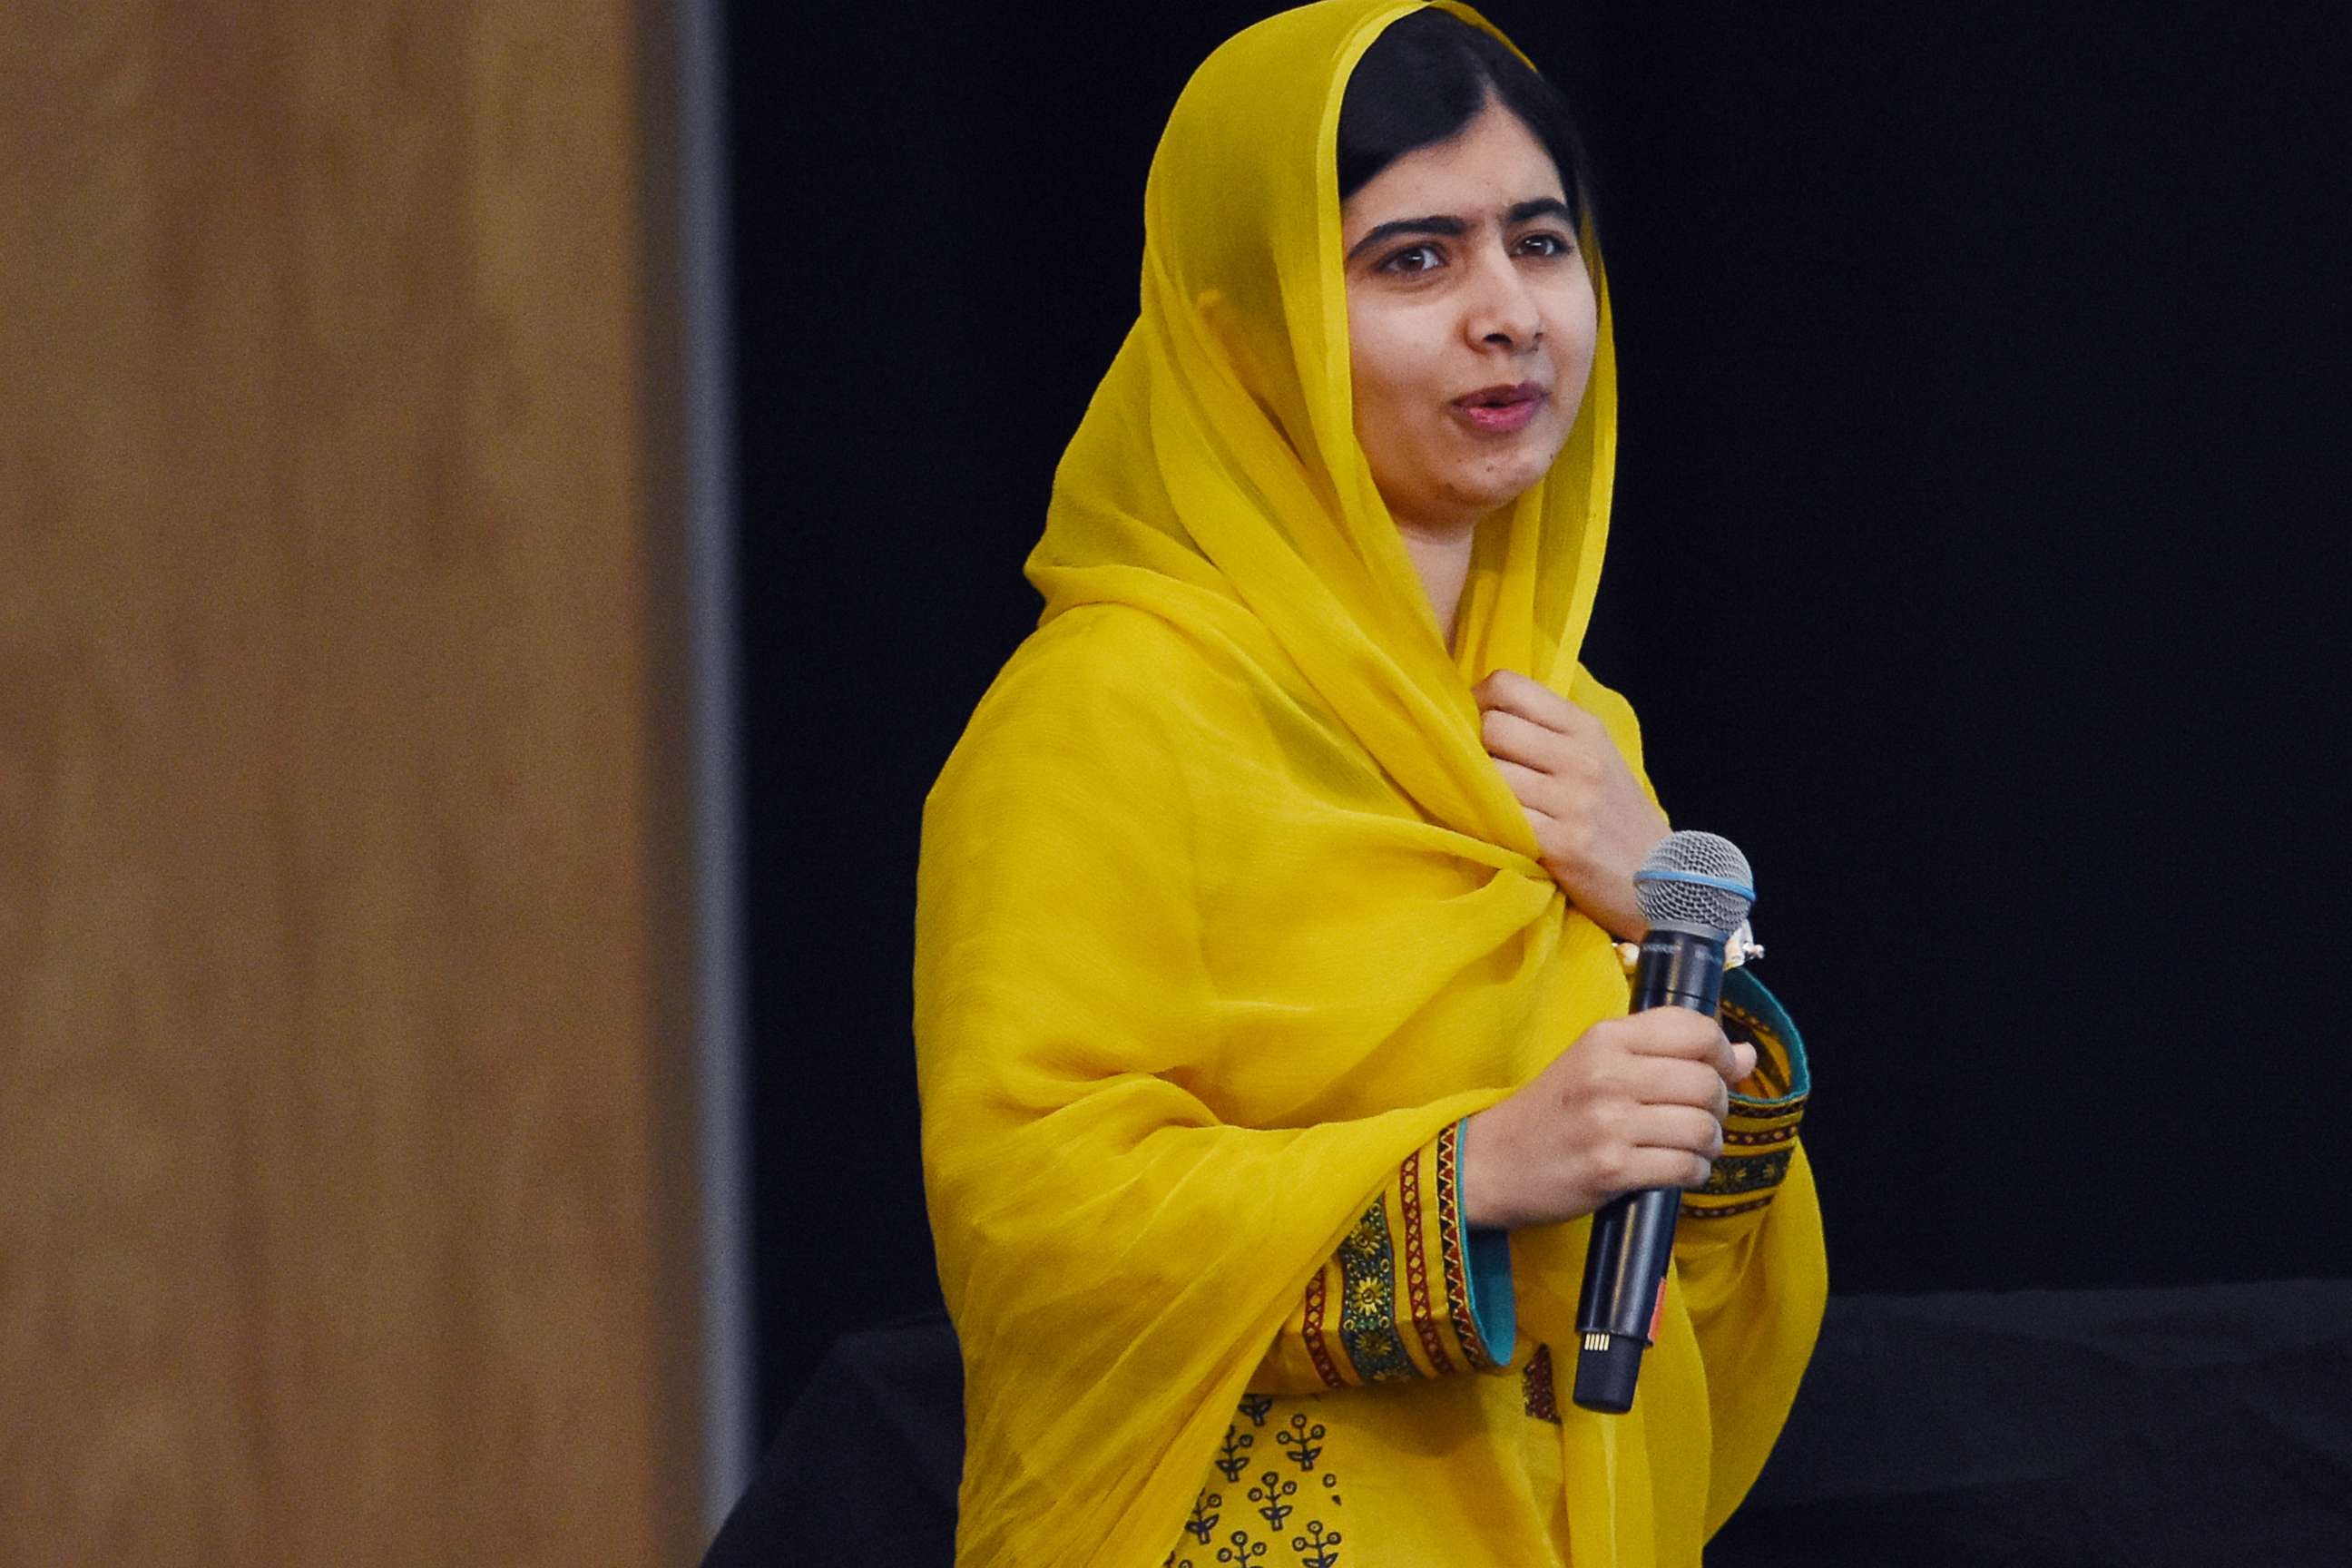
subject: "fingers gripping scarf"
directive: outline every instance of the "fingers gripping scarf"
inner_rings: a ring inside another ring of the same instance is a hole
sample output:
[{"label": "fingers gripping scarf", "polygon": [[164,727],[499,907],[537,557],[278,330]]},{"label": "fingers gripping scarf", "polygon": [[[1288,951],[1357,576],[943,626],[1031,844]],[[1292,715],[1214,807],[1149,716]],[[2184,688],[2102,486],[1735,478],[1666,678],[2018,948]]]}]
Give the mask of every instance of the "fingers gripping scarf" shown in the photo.
[{"label": "fingers gripping scarf", "polygon": [[[919,905],[916,1017],[926,1175],[942,1285],[966,1356],[967,1452],[958,1560],[965,1563],[1158,1563],[1248,1378],[1300,1289],[1402,1158],[1451,1121],[1500,1099],[1627,996],[1608,938],[1569,907],[1540,866],[1527,819],[1482,748],[1470,684],[1498,666],[1528,671],[1598,711],[1639,767],[1631,712],[1576,665],[1604,541],[1615,435],[1607,309],[1580,419],[1549,478],[1482,530],[1451,655],[1353,437],[1334,135],[1348,74],[1384,26],[1418,7],[1388,0],[1328,0],[1264,21],[1224,45],[1196,73],[1174,110],[1149,176],[1141,312],[1066,454],[1029,574],[1047,599],[1043,619],[985,697],[927,804]],[[1642,1415],[1612,1426],[1573,1411],[1564,1430],[1571,1467],[1605,1471],[1611,1504],[1579,1521],[1579,1561],[1643,1560],[1604,1542],[1649,1533]],[[1570,1344],[1584,1224],[1514,1236],[1521,1327]],[[1684,1347],[1645,1380],[1644,1405],[1661,1405]]]}]

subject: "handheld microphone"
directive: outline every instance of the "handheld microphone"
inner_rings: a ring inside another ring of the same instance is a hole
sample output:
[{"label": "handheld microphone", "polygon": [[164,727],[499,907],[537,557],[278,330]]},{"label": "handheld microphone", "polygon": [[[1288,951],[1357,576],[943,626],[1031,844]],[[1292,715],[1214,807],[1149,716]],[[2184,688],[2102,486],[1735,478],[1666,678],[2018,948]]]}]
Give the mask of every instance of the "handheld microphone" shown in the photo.
[{"label": "handheld microphone", "polygon": [[[1630,1012],[1676,1005],[1713,1016],[1719,1004],[1727,944],[1755,900],[1752,875],[1744,855],[1727,840],[1708,833],[1682,831],[1661,840],[1633,876],[1637,899],[1648,925],[1633,982]],[[1660,1188],[1628,1193],[1601,1206],[1593,1216],[1578,1310],[1580,1342],[1573,1394],[1575,1405],[1601,1413],[1623,1414],[1633,1404],[1643,1353],[1654,1340],[1680,1200],[1679,1188]]]}]

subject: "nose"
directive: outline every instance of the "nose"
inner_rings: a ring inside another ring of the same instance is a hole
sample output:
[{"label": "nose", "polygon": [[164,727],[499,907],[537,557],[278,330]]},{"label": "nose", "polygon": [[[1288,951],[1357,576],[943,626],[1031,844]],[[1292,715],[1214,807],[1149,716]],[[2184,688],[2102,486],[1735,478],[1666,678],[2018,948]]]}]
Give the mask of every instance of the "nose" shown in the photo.
[{"label": "nose", "polygon": [[1542,339],[1542,319],[1538,301],[1524,275],[1502,245],[1482,249],[1473,287],[1467,291],[1464,330],[1474,346],[1500,348],[1511,352],[1523,352]]}]

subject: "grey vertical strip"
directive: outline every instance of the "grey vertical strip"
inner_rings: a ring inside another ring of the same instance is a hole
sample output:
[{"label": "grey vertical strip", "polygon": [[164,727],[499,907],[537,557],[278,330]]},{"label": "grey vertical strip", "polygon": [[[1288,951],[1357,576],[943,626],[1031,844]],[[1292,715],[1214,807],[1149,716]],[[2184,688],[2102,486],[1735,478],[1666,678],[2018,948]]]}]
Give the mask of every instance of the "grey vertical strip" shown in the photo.
[{"label": "grey vertical strip", "polygon": [[715,1531],[750,1479],[755,1444],[740,832],[738,784],[740,752],[736,643],[734,434],[723,12],[721,0],[678,0],[677,16],[679,276],[682,294],[687,508],[687,603],[692,688],[694,851],[698,933],[696,997],[704,1345],[706,1528]]}]

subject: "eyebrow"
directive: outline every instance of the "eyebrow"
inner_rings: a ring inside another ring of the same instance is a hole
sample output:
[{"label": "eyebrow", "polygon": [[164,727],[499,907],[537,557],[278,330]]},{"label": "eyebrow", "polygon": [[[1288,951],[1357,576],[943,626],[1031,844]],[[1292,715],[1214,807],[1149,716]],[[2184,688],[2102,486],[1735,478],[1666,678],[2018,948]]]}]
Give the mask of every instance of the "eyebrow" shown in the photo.
[{"label": "eyebrow", "polygon": [[[1467,233],[1470,226],[1459,217],[1434,215],[1391,220],[1372,227],[1349,252],[1346,259],[1352,260],[1385,240],[1407,235],[1433,235],[1456,238]],[[1575,217],[1564,202],[1555,197],[1541,197],[1513,205],[1505,215],[1506,226],[1515,226],[1542,216],[1552,216],[1572,223]]]}]

